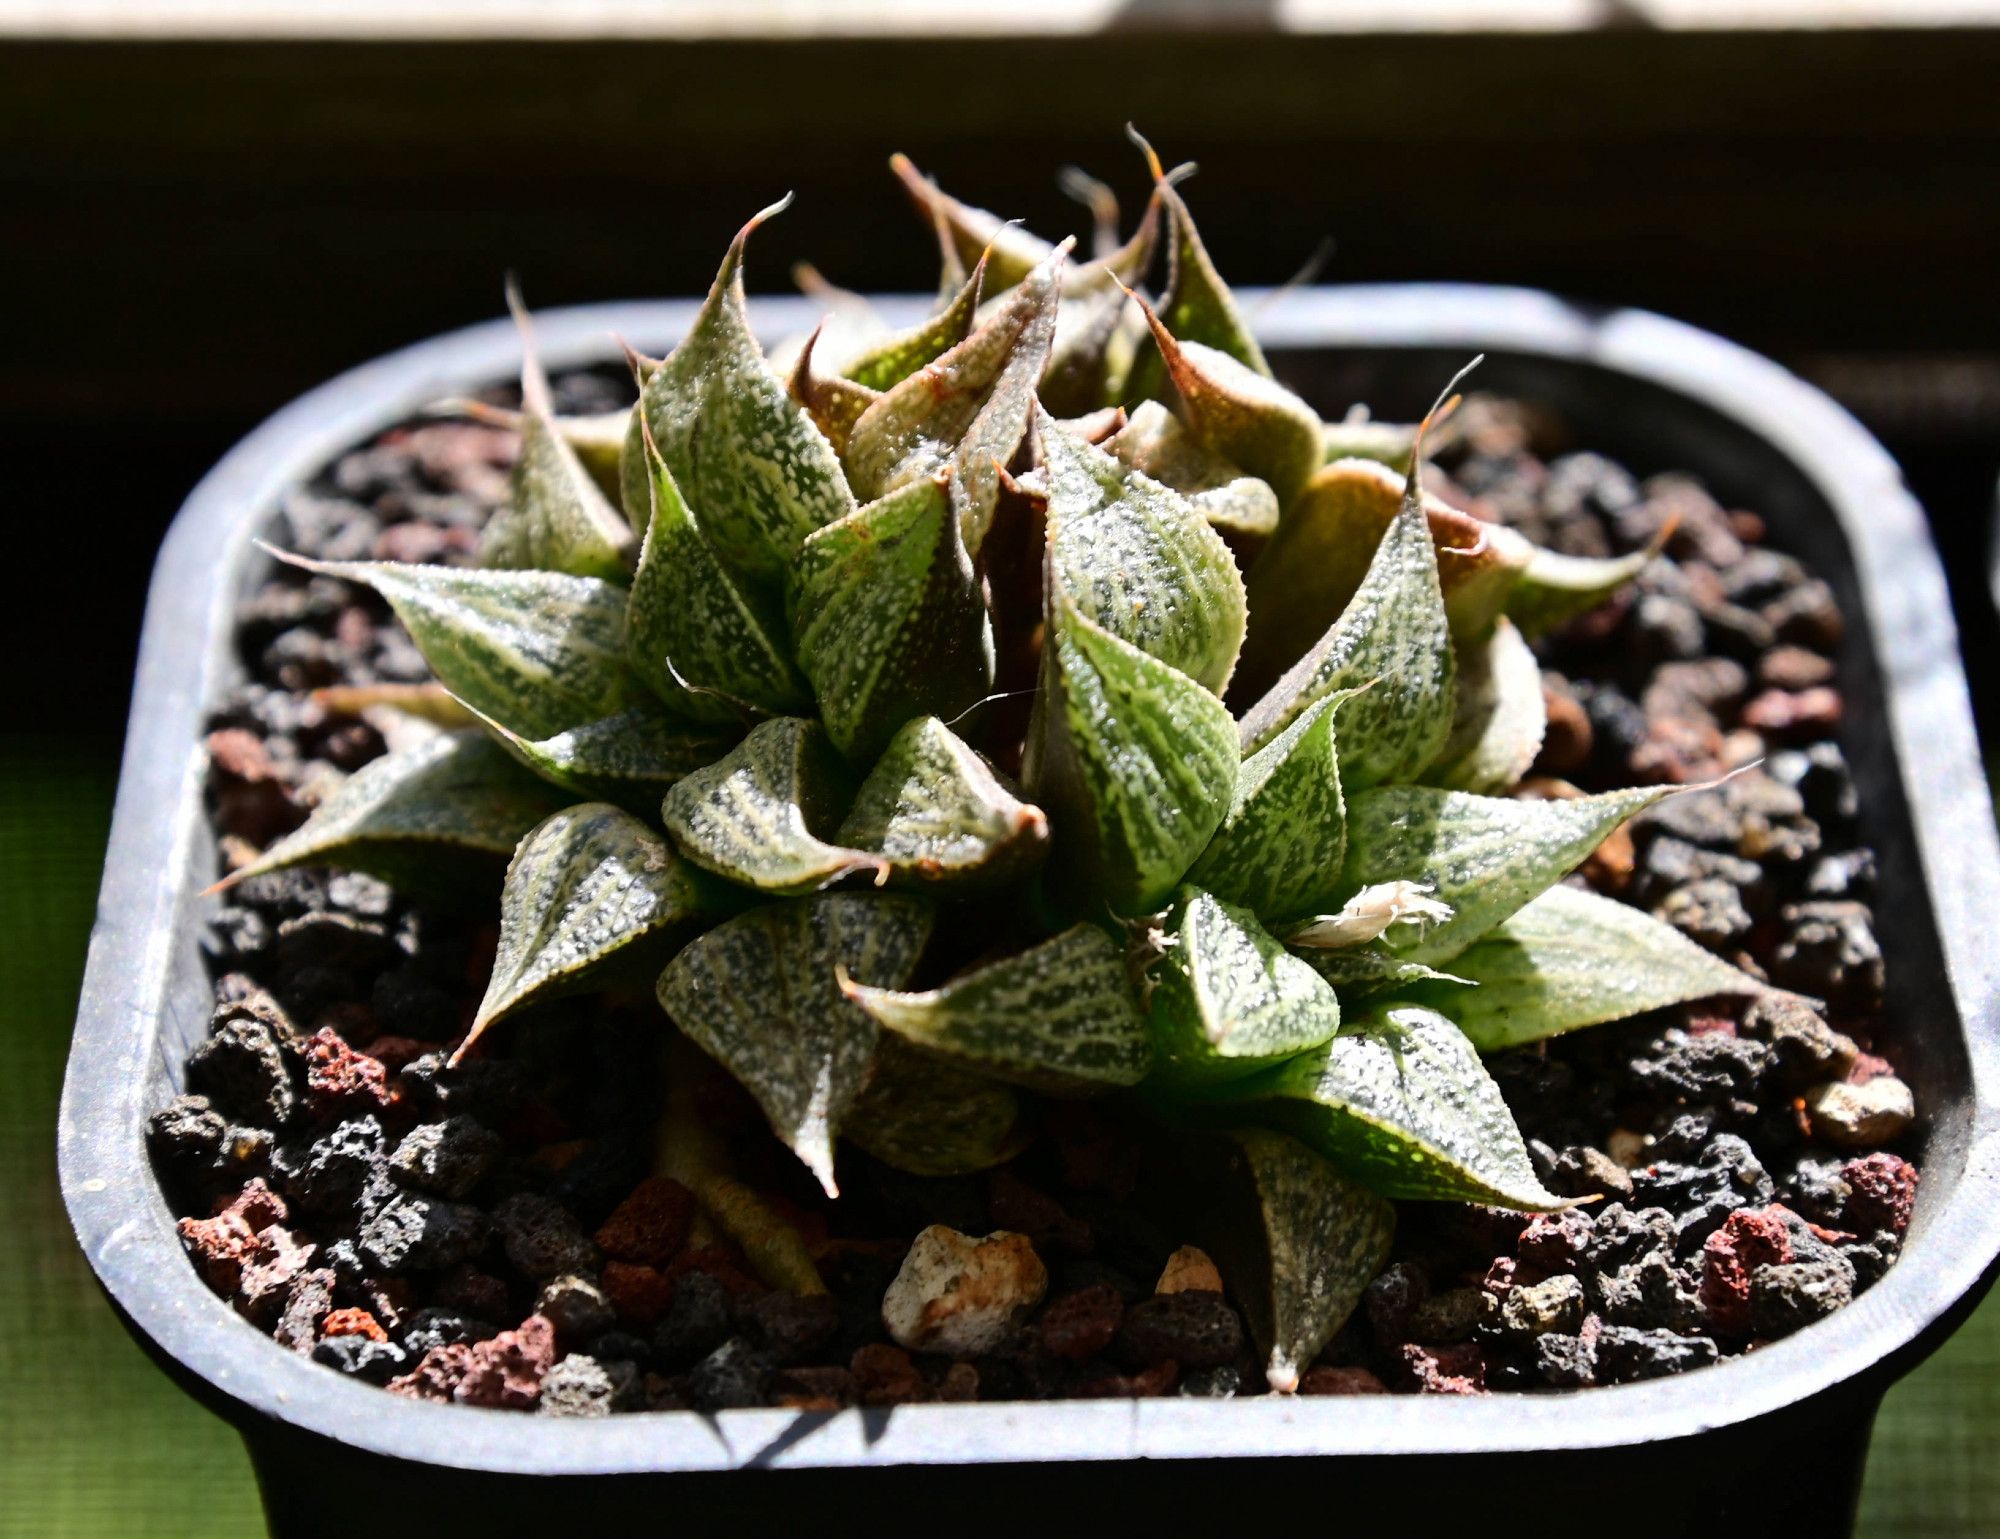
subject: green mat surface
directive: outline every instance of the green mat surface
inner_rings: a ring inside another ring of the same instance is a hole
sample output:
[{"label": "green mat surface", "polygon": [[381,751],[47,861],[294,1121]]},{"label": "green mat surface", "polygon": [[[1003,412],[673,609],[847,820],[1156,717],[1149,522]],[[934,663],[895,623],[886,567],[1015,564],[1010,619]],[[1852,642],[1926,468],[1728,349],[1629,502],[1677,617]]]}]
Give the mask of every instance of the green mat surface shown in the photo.
[{"label": "green mat surface", "polygon": [[[55,1184],[53,1123],[108,826],[114,774],[110,753],[90,745],[18,739],[0,740],[0,980],[7,1073],[0,1075],[0,1371],[0,1536],[49,1539],[233,1539],[262,1532],[255,1488],[234,1434],[171,1388],[119,1328],[73,1245]],[[1986,1539],[2000,1530],[2000,1294],[1936,1357],[1891,1393],[1878,1424],[1859,1532],[1868,1539]]]}]

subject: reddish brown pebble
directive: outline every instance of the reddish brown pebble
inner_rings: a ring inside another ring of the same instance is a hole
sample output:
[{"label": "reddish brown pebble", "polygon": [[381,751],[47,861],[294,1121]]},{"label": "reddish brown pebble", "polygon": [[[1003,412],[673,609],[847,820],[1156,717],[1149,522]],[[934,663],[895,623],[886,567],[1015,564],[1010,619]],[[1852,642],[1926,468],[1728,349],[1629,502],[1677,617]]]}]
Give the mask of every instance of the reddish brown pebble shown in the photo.
[{"label": "reddish brown pebble", "polygon": [[1542,773],[1565,774],[1579,768],[1589,759],[1594,741],[1594,734],[1588,715],[1565,683],[1544,675],[1543,695],[1547,724],[1541,748],[1535,762],[1535,768]]},{"label": "reddish brown pebble", "polygon": [[1792,1246],[1783,1217],[1784,1209],[1774,1206],[1759,1210],[1739,1210],[1729,1215],[1723,1226],[1708,1237],[1703,1249],[1703,1268],[1698,1297],[1711,1330],[1727,1335],[1746,1336],[1751,1328],[1750,1309],[1751,1277],[1760,1266],[1788,1263],[1792,1258]]},{"label": "reddish brown pebble", "polygon": [[324,1026],[306,1041],[304,1049],[306,1099],[315,1117],[322,1121],[334,1121],[378,1111],[389,1103],[387,1073],[382,1062],[354,1050],[335,1029]]},{"label": "reddish brown pebble", "polygon": [[696,1213],[696,1199],[685,1186],[665,1176],[648,1177],[611,1213],[594,1237],[604,1255],[615,1260],[661,1267],[672,1261],[685,1244]]},{"label": "reddish brown pebble", "polygon": [[234,728],[214,732],[207,741],[210,763],[209,783],[215,802],[216,824],[225,831],[260,847],[301,824],[305,814],[279,776],[263,741],[246,729]]},{"label": "reddish brown pebble", "polygon": [[1179,1365],[1170,1359],[1130,1375],[1109,1374],[1074,1385],[1071,1392],[1075,1398],[1150,1398],[1169,1393],[1178,1381],[1180,1373]]},{"label": "reddish brown pebble", "polygon": [[1852,1229],[1864,1235],[1886,1230],[1901,1238],[1908,1228],[1919,1182],[1919,1171],[1905,1159],[1883,1151],[1848,1161],[1841,1173],[1851,1192],[1842,1212],[1843,1221]]},{"label": "reddish brown pebble", "polygon": [[509,1315],[509,1291],[504,1281],[467,1264],[461,1264],[443,1275],[437,1288],[435,1300],[440,1305],[456,1309],[481,1320],[496,1321]]},{"label": "reddish brown pebble", "polygon": [[1835,666],[1828,658],[1802,647],[1782,645],[1773,648],[1760,659],[1758,665],[1758,681],[1769,689],[1794,692],[1832,683]]},{"label": "reddish brown pebble", "polygon": [[1321,1367],[1309,1368],[1301,1378],[1297,1394],[1310,1396],[1387,1394],[1387,1388],[1373,1372],[1363,1367]]},{"label": "reddish brown pebble", "polygon": [[736,1254],[725,1246],[712,1244],[682,1251],[664,1271],[671,1280],[691,1271],[703,1271],[719,1280],[733,1297],[764,1291],[765,1285],[745,1268]]},{"label": "reddish brown pebble", "polygon": [[1861,1051],[1855,1055],[1843,1076],[1846,1083],[1860,1085],[1895,1073],[1894,1066],[1882,1057]]},{"label": "reddish brown pebble", "polygon": [[855,1375],[847,1368],[832,1366],[812,1366],[780,1369],[773,1378],[771,1391],[778,1405],[790,1409],[828,1411],[841,1409],[856,1403],[858,1391]]},{"label": "reddish brown pebble", "polygon": [[1219,1270],[1207,1253],[1194,1246],[1182,1246],[1170,1255],[1155,1286],[1156,1294],[1170,1294],[1189,1291],[1220,1293],[1224,1291]]},{"label": "reddish brown pebble", "polygon": [[1794,692],[1772,689],[1764,691],[1746,705],[1742,714],[1742,724],[1771,737],[1819,736],[1837,729],[1842,719],[1842,697],[1831,687],[1815,687]]},{"label": "reddish brown pebble", "polygon": [[874,1406],[903,1404],[924,1398],[926,1387],[909,1353],[898,1347],[883,1343],[874,1343],[862,1347],[854,1353],[849,1366],[857,1387],[861,1404]]},{"label": "reddish brown pebble", "polygon": [[475,1363],[473,1345],[451,1344],[431,1348],[415,1368],[405,1375],[391,1380],[387,1387],[391,1392],[422,1400],[444,1403],[451,1402]]},{"label": "reddish brown pebble", "polygon": [[651,1330],[672,1303],[675,1285],[672,1279],[654,1267],[625,1261],[608,1261],[603,1267],[600,1281],[602,1289],[621,1324],[640,1331]]},{"label": "reddish brown pebble", "polygon": [[387,1074],[395,1075],[414,1060],[438,1049],[439,1044],[402,1036],[380,1036],[371,1041],[365,1049],[365,1055],[382,1064]]},{"label": "reddish brown pebble", "polygon": [[329,1313],[321,1328],[321,1339],[352,1335],[362,1336],[377,1342],[388,1341],[388,1336],[373,1314],[362,1308],[342,1308]]},{"label": "reddish brown pebble", "polygon": [[1469,1395],[1485,1393],[1486,1362],[1482,1351],[1473,1342],[1431,1346],[1409,1343],[1397,1349],[1400,1369],[1411,1385],[1421,1393]]},{"label": "reddish brown pebble", "polygon": [[978,1370],[971,1362],[952,1363],[938,1382],[937,1400],[947,1403],[963,1403],[977,1401],[980,1381]]},{"label": "reddish brown pebble", "polygon": [[1057,1298],[1046,1307],[1037,1325],[1043,1346],[1052,1356],[1077,1362],[1104,1353],[1115,1337],[1123,1317],[1123,1301],[1117,1289],[1108,1284],[1095,1284]]},{"label": "reddish brown pebble", "polygon": [[454,1391],[454,1399],[463,1404],[506,1409],[528,1409],[539,1401],[541,1380],[555,1360],[555,1334],[551,1322],[540,1316],[532,1316],[514,1331],[505,1332],[471,1347],[472,1360],[465,1375]]}]

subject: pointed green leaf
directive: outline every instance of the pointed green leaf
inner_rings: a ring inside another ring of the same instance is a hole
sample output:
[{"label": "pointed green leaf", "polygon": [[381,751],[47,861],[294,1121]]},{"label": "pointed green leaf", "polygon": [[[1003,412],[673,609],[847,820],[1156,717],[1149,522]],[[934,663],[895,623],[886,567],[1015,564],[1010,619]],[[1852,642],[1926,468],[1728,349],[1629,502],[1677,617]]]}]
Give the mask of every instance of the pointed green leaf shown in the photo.
[{"label": "pointed green leaf", "polygon": [[1330,1039],[1341,1028],[1340,1006],[1332,990],[1311,967],[1291,954],[1261,926],[1252,912],[1192,887],[1184,889],[1166,924],[1167,949],[1149,972],[1153,983],[1149,1012],[1162,1079],[1180,1086],[1236,1080]]},{"label": "pointed green leaf", "polygon": [[1226,684],[1243,639],[1246,614],[1242,580],[1226,545],[1182,496],[1066,431],[1044,412],[1037,413],[1037,441],[1047,484],[1048,555],[1052,580],[1079,611],[1112,634],[1186,674],[1219,695]]},{"label": "pointed green leaf", "polygon": [[1341,998],[1353,1001],[1409,985],[1433,981],[1466,982],[1465,978],[1395,956],[1374,944],[1331,949],[1301,948],[1294,952],[1332,986]]},{"label": "pointed green leaf", "polygon": [[757,1100],[780,1138],[797,1153],[833,1196],[833,1147],[845,1115],[866,1080],[879,1036],[874,1021],[841,996],[839,976],[892,988],[907,983],[929,936],[931,912],[921,901],[899,894],[837,893],[767,905],[727,921],[688,944],[661,973],[658,996],[680,1030],[728,1070]]},{"label": "pointed green leaf", "polygon": [[1657,554],[1657,548],[1650,548],[1612,559],[1580,557],[1537,548],[1505,600],[1505,612],[1527,637],[1539,636],[1600,605],[1641,572]]},{"label": "pointed green leaf", "polygon": [[524,737],[538,740],[619,711],[639,696],[621,648],[628,600],[624,589],[600,579],[534,571],[492,571],[387,562],[318,562],[287,555],[283,559],[304,569],[370,586],[390,604],[442,685],[471,709]]},{"label": "pointed green leaf", "polygon": [[1057,418],[1077,416],[1117,403],[1123,391],[1122,383],[1143,321],[1128,292],[1150,267],[1162,220],[1161,199],[1153,197],[1131,240],[1078,267],[1065,283],[1049,357],[1038,391],[1042,405]]},{"label": "pointed green leaf", "polygon": [[1541,749],[1547,723],[1539,664],[1518,630],[1503,617],[1482,644],[1458,647],[1457,705],[1451,733],[1437,759],[1422,775],[1426,783],[1478,792],[1500,792],[1512,787],[1527,772]]},{"label": "pointed green leaf", "polygon": [[727,752],[736,739],[732,733],[686,723],[652,701],[644,701],[622,712],[540,740],[527,740],[489,720],[485,723],[520,762],[546,780],[589,799],[607,801],[649,815],[656,811],[667,788],[688,774],[710,764]]},{"label": "pointed green leaf", "polygon": [[806,411],[838,454],[844,454],[855,424],[882,392],[838,376],[821,377],[814,368],[814,353],[824,330],[824,324],[805,340],[787,380],[787,391]]},{"label": "pointed green leaf", "polygon": [[1755,994],[1767,987],[1641,910],[1593,893],[1560,884],[1540,896],[1453,960],[1452,968],[1468,982],[1425,989],[1426,998],[1457,1021],[1477,1048],[1489,1052],[1666,1006],[1722,994]]},{"label": "pointed green leaf", "polygon": [[1237,769],[1235,727],[1221,703],[1197,682],[1102,629],[1056,593],[1023,776],[1031,794],[1051,815],[1064,878],[1076,898],[1094,894],[1125,915],[1160,908],[1207,843],[1229,806]]},{"label": "pointed green leaf", "polygon": [[1321,698],[1239,768],[1230,811],[1189,874],[1190,880],[1225,898],[1269,917],[1312,913],[1328,905],[1338,888],[1345,851],[1345,803],[1338,762],[1335,713],[1354,692],[1341,690]]},{"label": "pointed green leaf", "polygon": [[775,715],[804,707],[811,697],[789,657],[782,618],[776,603],[741,585],[725,566],[643,423],[639,423],[640,453],[649,471],[649,513],[644,546],[633,585],[622,645],[633,672],[677,713],[701,721],[731,724],[756,711]]},{"label": "pointed green leaf", "polygon": [[871,499],[949,468],[952,505],[959,515],[967,549],[977,554],[997,501],[1001,468],[1013,455],[1025,433],[1035,390],[1052,342],[1061,275],[1069,243],[1064,243],[1007,295],[994,314],[963,341],[885,393],[856,422],[844,458],[857,494]]},{"label": "pointed green leaf", "polygon": [[1323,428],[1319,418],[1300,397],[1232,357],[1198,342],[1179,342],[1148,306],[1144,313],[1181,405],[1183,418],[1197,441],[1210,451],[1268,483],[1286,506],[1323,462]]},{"label": "pointed green leaf", "polygon": [[1294,1391],[1301,1372],[1339,1331],[1387,1260],[1395,1226],[1395,1208],[1377,1194],[1339,1174],[1326,1160],[1293,1138],[1264,1128],[1234,1129],[1217,1140],[1225,1161],[1216,1202],[1202,1204],[1204,1231],[1266,1364],[1267,1382],[1281,1394]]},{"label": "pointed green leaf", "polygon": [[861,763],[874,759],[904,723],[922,714],[956,717],[979,701],[993,685],[994,643],[988,612],[942,476],[901,487],[809,538],[793,573],[795,631],[799,664],[811,682],[828,734],[840,752]]},{"label": "pointed green leaf", "polygon": [[987,289],[996,294],[1023,282],[1032,270],[1047,260],[1053,248],[1017,223],[1002,220],[995,214],[963,203],[940,190],[935,182],[921,174],[905,154],[892,155],[890,166],[926,222],[945,231],[962,265],[969,270],[984,257],[988,261]]},{"label": "pointed green leaf", "polygon": [[1414,1200],[1461,1200],[1528,1211],[1549,1211],[1565,1206],[1564,1200],[1542,1187],[1505,1101],[1467,1038],[1448,1018],[1429,1008],[1406,1006],[1380,1006],[1347,1025],[1339,1037],[1240,1088],[1245,1107],[1252,1106],[1348,1174],[1387,1197]]},{"label": "pointed green leaf", "polygon": [[493,971],[460,1055],[493,1023],[528,1005],[592,984],[615,964],[631,963],[649,977],[665,959],[664,950],[685,936],[698,919],[716,910],[718,890],[677,858],[659,835],[628,813],[604,803],[586,803],[564,809],[537,826],[521,842],[510,862],[501,896],[501,925]]},{"label": "pointed green leaf", "polygon": [[988,1169],[1018,1155],[1030,1133],[1029,1114],[1012,1086],[964,1070],[885,1035],[880,1039],[867,1082],[852,1103],[843,1122],[843,1136],[875,1158],[899,1170],[922,1176],[961,1176]]},{"label": "pointed green leaf", "polygon": [[497,870],[527,832],[561,805],[562,797],[519,766],[481,730],[436,733],[409,749],[374,760],[350,776],[322,801],[302,827],[273,843],[256,861],[230,876],[228,886],[278,868],[320,864],[364,870],[404,886],[451,855],[466,855]]},{"label": "pointed green leaf", "polygon": [[883,880],[888,864],[880,857],[827,842],[851,795],[852,780],[818,725],[796,718],[778,718],[758,725],[738,746],[712,765],[685,776],[668,790],[662,808],[663,824],[682,854],[701,867],[737,883],[769,893],[795,895],[810,893],[857,871],[870,871]]},{"label": "pointed green leaf", "polygon": [[1568,874],[1626,819],[1675,791],[1671,786],[1638,788],[1558,801],[1512,800],[1419,786],[1383,786],[1349,796],[1348,851],[1342,878],[1343,895],[1380,883],[1403,881],[1424,884],[1434,899],[1452,908],[1452,917],[1405,942],[1391,932],[1394,950],[1409,961],[1446,962]]},{"label": "pointed green leaf", "polygon": [[1202,447],[1168,408],[1157,401],[1144,401],[1133,410],[1125,426],[1104,447],[1134,469],[1182,493],[1211,526],[1224,534],[1257,538],[1268,537],[1278,528],[1280,512],[1277,496],[1270,486]]},{"label": "pointed green leaf", "polygon": [[1145,1077],[1152,1057],[1146,1026],[1133,997],[1121,949],[1102,929],[1082,923],[1025,952],[974,968],[937,989],[909,994],[852,983],[845,993],[882,1026],[914,1045],[980,1073],[1056,1094],[1086,1094],[1135,1084]]},{"label": "pointed green leaf", "polygon": [[979,305],[988,258],[982,253],[965,282],[942,309],[919,325],[881,340],[847,363],[841,371],[846,379],[874,391],[886,391],[967,338]]},{"label": "pointed green leaf", "polygon": [[743,249],[750,233],[782,203],[752,219],[735,238],[690,333],[644,384],[640,405],[658,449],[725,565],[754,581],[775,581],[809,533],[853,511],[854,503],[832,446],[771,370],[749,325],[742,280]]},{"label": "pointed green leaf", "polygon": [[979,754],[934,716],[910,721],[896,736],[860,788],[835,842],[888,861],[891,881],[934,887],[992,887],[1017,879],[1042,861],[1048,848],[1048,822],[1040,809],[1018,799]]},{"label": "pointed green leaf", "polygon": [[1415,482],[1382,537],[1358,590],[1339,618],[1246,715],[1241,728],[1246,750],[1260,749],[1317,700],[1338,689],[1368,688],[1342,712],[1339,744],[1342,776],[1349,791],[1381,782],[1408,780],[1430,763],[1448,738],[1456,706],[1454,653],[1440,587],[1437,560],[1422,508],[1420,487]]}]

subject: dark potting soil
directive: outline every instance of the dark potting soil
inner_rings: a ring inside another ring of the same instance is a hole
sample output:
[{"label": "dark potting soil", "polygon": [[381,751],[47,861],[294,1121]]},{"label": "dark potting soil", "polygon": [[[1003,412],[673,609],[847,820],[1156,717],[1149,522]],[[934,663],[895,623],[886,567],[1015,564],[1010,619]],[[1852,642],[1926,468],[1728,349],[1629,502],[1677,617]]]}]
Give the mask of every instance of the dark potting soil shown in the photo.
[{"label": "dark potting soil", "polygon": [[[650,1000],[578,999],[527,1011],[485,1056],[445,1067],[486,981],[495,921],[417,906],[367,875],[300,869],[252,879],[229,891],[206,932],[217,1010],[181,1096],[151,1119],[150,1142],[196,1268],[213,1289],[282,1344],[338,1371],[418,1398],[571,1415],[672,1407],[887,1405],[909,1401],[1264,1392],[1242,1321],[1206,1258],[1183,1247],[1142,1142],[1113,1105],[1053,1105],[1038,1143],[1005,1168],[962,1179],[915,1178],[844,1149],[841,1201],[830,1204],[719,1071],[702,1097],[750,1184],[800,1230],[829,1294],[774,1293],[698,1220],[692,1195],[650,1169],[664,1025]],[[1665,552],[1625,594],[1542,646],[1551,722],[1527,795],[1735,777],[1654,809],[1604,844],[1581,879],[1655,913],[1730,960],[1828,1004],[1827,1015],[1778,1000],[1675,1008],[1497,1056],[1490,1061],[1548,1185],[1596,1203],[1538,1218],[1461,1204],[1402,1204],[1395,1253],[1354,1316],[1302,1381],[1303,1393],[1534,1391],[1645,1379],[1699,1367],[1793,1332],[1843,1305],[1894,1263],[1918,1177],[1896,1150],[1914,1115],[1881,1022],[1882,964],[1870,921],[1874,867],[1837,737],[1844,703],[1832,659],[1843,623],[1828,587],[1685,477],[1634,478],[1595,454],[1558,452],[1560,429],[1520,406],[1475,398],[1460,415],[1437,482],[1446,496],[1570,554],[1618,554],[1666,537]],[[237,636],[247,677],[212,720],[210,802],[226,870],[299,823],[327,787],[385,749],[377,728],[311,698],[324,685],[424,682],[424,662],[374,597],[337,581],[280,569],[241,604]],[[283,509],[279,541],[316,557],[464,562],[503,491],[514,439],[487,426],[425,421],[346,454]],[[975,1258],[1021,1291],[1014,1321],[914,1354],[891,1341],[882,1305],[921,1229],[1026,1236]],[[621,405],[617,384],[582,373],[558,382],[564,411]]]}]

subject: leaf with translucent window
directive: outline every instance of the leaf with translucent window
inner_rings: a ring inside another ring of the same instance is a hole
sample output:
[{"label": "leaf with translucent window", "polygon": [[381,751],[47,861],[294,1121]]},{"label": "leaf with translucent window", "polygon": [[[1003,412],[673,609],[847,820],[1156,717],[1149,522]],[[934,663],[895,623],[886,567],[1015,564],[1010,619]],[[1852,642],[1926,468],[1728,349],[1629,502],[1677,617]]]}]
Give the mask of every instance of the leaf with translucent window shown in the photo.
[{"label": "leaf with translucent window", "polygon": [[544,739],[528,740],[488,720],[486,724],[521,763],[543,778],[586,798],[616,803],[630,811],[652,816],[667,788],[686,775],[714,762],[737,741],[734,733],[691,723],[672,715],[656,702],[642,701],[628,709]]},{"label": "leaf with translucent window", "polygon": [[836,843],[888,861],[891,882],[938,888],[988,888],[1019,879],[1041,862],[1048,852],[1048,820],[1040,809],[1021,800],[974,749],[936,717],[922,717],[905,724],[864,780],[837,835]]}]

